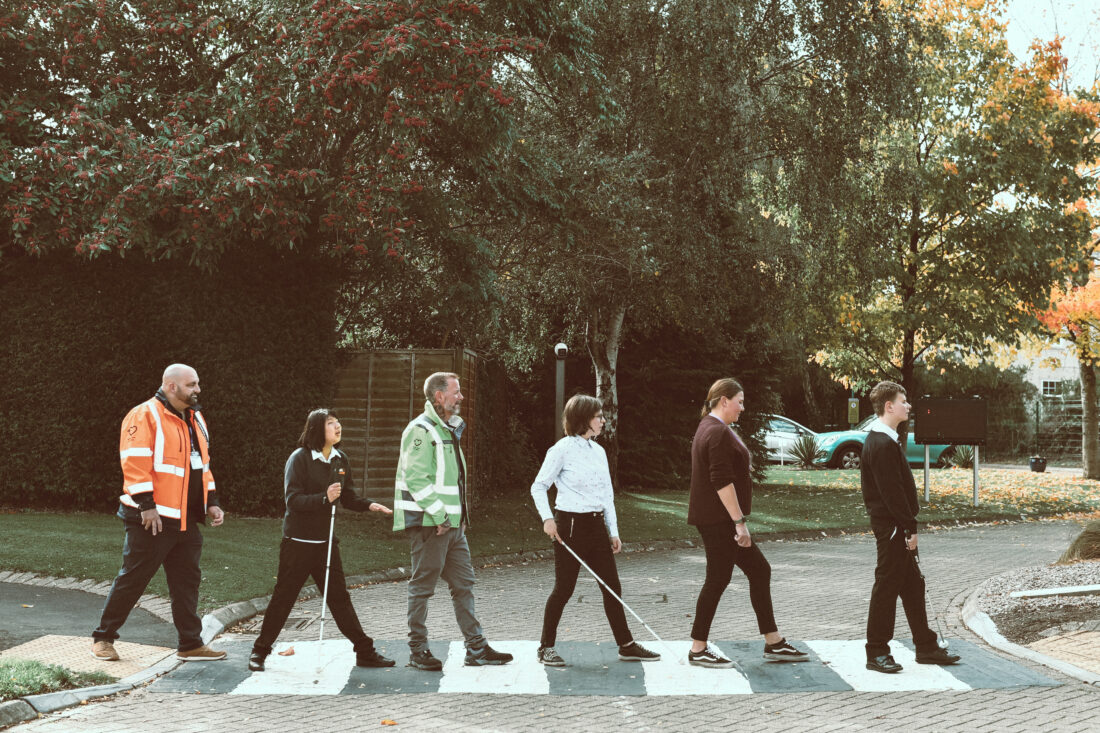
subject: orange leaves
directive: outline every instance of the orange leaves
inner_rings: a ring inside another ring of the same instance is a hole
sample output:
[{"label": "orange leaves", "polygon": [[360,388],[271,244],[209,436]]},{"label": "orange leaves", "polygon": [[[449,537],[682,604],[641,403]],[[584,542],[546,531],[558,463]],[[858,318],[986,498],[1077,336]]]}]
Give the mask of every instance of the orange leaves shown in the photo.
[{"label": "orange leaves", "polygon": [[957,175],[959,171],[957,165],[952,161],[945,159],[942,163],[944,170],[950,175]]}]

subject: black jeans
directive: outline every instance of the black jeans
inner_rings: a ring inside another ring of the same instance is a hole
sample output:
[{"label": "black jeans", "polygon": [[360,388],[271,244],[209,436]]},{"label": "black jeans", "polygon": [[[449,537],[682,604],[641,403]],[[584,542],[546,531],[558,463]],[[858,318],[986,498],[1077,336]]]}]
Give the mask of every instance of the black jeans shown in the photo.
[{"label": "black jeans", "polygon": [[[621,586],[602,513],[573,513],[558,511],[555,517],[559,535],[617,595],[621,596]],[[566,604],[573,594],[581,567],[579,562],[558,542],[554,542],[555,560],[555,584],[545,606],[541,643],[543,647],[555,646],[558,626]],[[604,610],[617,645],[624,646],[634,639],[628,627],[622,604],[600,583]]]},{"label": "black jeans", "polygon": [[901,598],[905,614],[909,624],[917,651],[931,651],[937,649],[937,635],[929,628],[925,600],[925,583],[918,569],[913,552],[906,548],[903,532],[891,527],[873,527],[877,548],[877,563],[868,616],[866,652],[868,658],[889,654],[889,642],[893,637],[895,625],[897,598]]},{"label": "black jeans", "polygon": [[180,531],[178,520],[162,517],[162,530],[155,536],[142,526],[140,511],[120,504],[118,515],[123,521],[125,530],[122,567],[109,592],[99,625],[91,634],[95,640],[112,642],[119,638],[118,629],[123,625],[157,570],[163,565],[169,591],[173,621],[177,630],[179,651],[188,651],[204,645],[201,638],[202,623],[198,613],[198,595],[201,578],[200,562],[203,538],[196,524],[191,524],[186,531]]},{"label": "black jeans", "polygon": [[777,631],[770,592],[771,568],[763,554],[755,543],[746,548],[736,545],[734,524],[730,521],[717,524],[697,526],[704,543],[707,564],[705,581],[697,601],[695,618],[691,634],[693,640],[705,641],[709,639],[710,629],[721,597],[732,577],[733,567],[739,567],[748,579],[750,601],[756,616],[760,634],[767,634]]},{"label": "black jeans", "polygon": [[[327,543],[307,543],[283,538],[280,547],[278,574],[271,600],[265,612],[260,634],[252,649],[265,655],[271,654],[273,644],[284,626],[298,595],[308,578],[312,577],[323,596],[324,589]],[[373,650],[373,640],[364,632],[350,598],[340,557],[338,540],[334,540],[330,567],[327,605],[341,633],[353,643],[356,653]]]}]

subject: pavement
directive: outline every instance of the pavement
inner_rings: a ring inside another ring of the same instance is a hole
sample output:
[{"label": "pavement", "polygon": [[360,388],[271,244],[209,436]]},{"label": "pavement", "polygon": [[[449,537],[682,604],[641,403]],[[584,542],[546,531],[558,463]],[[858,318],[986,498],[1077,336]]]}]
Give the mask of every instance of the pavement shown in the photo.
[{"label": "pavement", "polygon": [[[320,731],[360,730],[392,721],[405,730],[524,730],[555,727],[650,730],[747,729],[762,731],[851,730],[997,731],[1018,729],[1022,722],[1045,731],[1083,731],[1100,727],[1100,688],[1027,657],[1008,655],[990,645],[961,622],[960,612],[983,580],[1014,568],[1054,561],[1081,529],[1073,522],[1045,521],[1003,525],[967,526],[921,534],[922,566],[929,583],[929,604],[964,663],[950,670],[909,664],[899,676],[867,676],[858,667],[875,556],[871,535],[847,535],[808,541],[760,541],[773,569],[772,589],[780,631],[814,653],[810,663],[764,666],[744,577],[737,572],[721,603],[712,635],[740,664],[736,670],[703,670],[682,665],[696,597],[703,580],[704,558],[700,547],[624,553],[618,561],[626,601],[668,644],[651,643],[642,626],[630,618],[636,638],[666,655],[662,663],[642,665],[616,661],[596,582],[582,578],[560,624],[558,649],[571,655],[572,667],[551,671],[532,663],[544,601],[553,583],[552,562],[538,560],[478,569],[478,614],[492,643],[521,654],[511,666],[470,670],[461,666],[460,636],[444,586],[430,604],[429,628],[437,654],[449,664],[442,675],[396,667],[390,670],[354,670],[350,644],[327,622],[325,648],[317,650],[319,599],[300,601],[280,639],[280,651],[295,648],[295,655],[270,657],[268,673],[249,675],[246,655],[260,618],[234,628],[214,642],[231,653],[226,662],[181,665],[149,685],[90,704],[69,708],[17,726],[16,731],[196,731],[269,731],[299,720]],[[365,627],[388,654],[404,662],[406,584],[396,580],[352,589],[352,598]],[[899,607],[897,658],[908,661],[908,631]],[[168,627],[158,643],[170,646],[175,636]],[[1067,645],[1080,654],[1088,639]],[[1100,658],[1086,651],[1085,663]]]}]

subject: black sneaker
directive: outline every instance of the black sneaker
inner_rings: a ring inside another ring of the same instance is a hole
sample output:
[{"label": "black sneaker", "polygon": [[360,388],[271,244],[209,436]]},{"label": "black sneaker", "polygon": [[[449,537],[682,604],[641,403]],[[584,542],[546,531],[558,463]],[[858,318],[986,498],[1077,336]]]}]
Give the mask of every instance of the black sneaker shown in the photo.
[{"label": "black sneaker", "polygon": [[715,648],[708,644],[704,649],[698,652],[693,652],[689,651],[688,660],[691,665],[713,668],[729,668],[734,666],[732,661],[722,656]]},{"label": "black sneaker", "polygon": [[538,661],[545,666],[562,667],[566,666],[565,662],[557,653],[553,647],[540,647],[538,650]]},{"label": "black sneaker", "polygon": [[651,651],[645,648],[636,642],[632,642],[624,646],[619,647],[618,658],[622,661],[656,661],[661,659],[660,654]]},{"label": "black sneaker", "polygon": [[961,660],[961,656],[950,653],[947,649],[939,648],[929,651],[920,650],[916,654],[916,662],[920,664],[949,665],[955,664]]},{"label": "black sneaker", "polygon": [[809,656],[807,653],[800,651],[795,648],[784,639],[781,639],[777,644],[765,644],[763,657],[771,661],[781,661],[800,662],[808,660]]},{"label": "black sneaker", "polygon": [[264,671],[267,654],[255,651],[252,651],[248,661],[248,669],[253,672]]},{"label": "black sneaker", "polygon": [[431,652],[426,646],[420,649],[412,651],[407,666],[428,671],[441,671],[443,666],[441,661],[433,656]]},{"label": "black sneaker", "polygon": [[376,668],[387,667],[391,667],[395,665],[395,661],[385,657],[378,653],[377,650],[372,648],[368,651],[356,652],[356,667],[371,667]]},{"label": "black sneaker", "polygon": [[505,665],[513,660],[513,655],[508,653],[499,652],[488,645],[476,650],[467,650],[465,658],[465,666]]}]

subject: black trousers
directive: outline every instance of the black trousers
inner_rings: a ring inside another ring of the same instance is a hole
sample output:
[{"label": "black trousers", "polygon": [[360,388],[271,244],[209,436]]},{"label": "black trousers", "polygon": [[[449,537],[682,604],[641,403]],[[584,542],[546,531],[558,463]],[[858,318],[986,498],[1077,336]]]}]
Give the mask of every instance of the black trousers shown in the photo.
[{"label": "black trousers", "polygon": [[771,567],[755,542],[746,548],[736,545],[734,522],[730,521],[716,524],[696,526],[704,542],[706,558],[706,578],[697,601],[695,618],[691,634],[693,640],[705,641],[709,639],[710,629],[721,597],[731,580],[734,566],[740,568],[748,580],[750,602],[756,616],[760,633],[765,634],[777,631],[770,591]]},{"label": "black trousers", "polygon": [[906,548],[903,531],[890,527],[873,527],[877,548],[877,563],[868,616],[866,651],[868,659],[889,654],[889,642],[893,637],[895,625],[897,599],[901,598],[904,611],[909,624],[917,651],[934,651],[937,647],[937,635],[929,628],[925,600],[925,584],[915,561],[914,553]]},{"label": "black trousers", "polygon": [[186,531],[180,531],[178,519],[162,518],[163,529],[155,536],[141,525],[140,511],[120,504],[118,515],[123,521],[125,532],[122,567],[109,592],[99,625],[91,634],[95,640],[112,642],[119,638],[118,630],[124,623],[159,568],[163,565],[169,591],[173,621],[177,630],[179,651],[188,651],[204,645],[201,638],[202,623],[198,613],[198,596],[201,577],[200,562],[203,538],[196,524],[191,524]]},{"label": "black trousers", "polygon": [[[573,513],[558,511],[554,514],[559,535],[617,595],[621,596],[621,586],[602,513]],[[545,605],[541,646],[550,647],[556,643],[557,628],[566,605],[573,594],[581,567],[579,562],[558,542],[554,542],[555,560],[555,585]],[[634,640],[626,621],[623,605],[600,583],[604,610],[616,643],[622,647]]]},{"label": "black trousers", "polygon": [[[307,543],[283,538],[280,547],[278,574],[271,600],[265,612],[260,634],[254,643],[253,650],[266,655],[270,654],[275,641],[285,624],[292,608],[308,578],[312,577],[323,597],[326,566],[327,543]],[[373,650],[373,640],[364,632],[354,608],[347,588],[338,546],[338,540],[334,540],[330,567],[327,605],[340,632],[353,643],[356,653]]]}]

